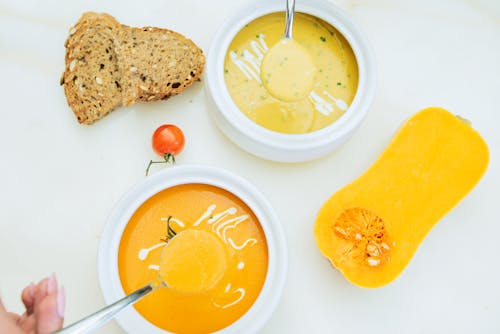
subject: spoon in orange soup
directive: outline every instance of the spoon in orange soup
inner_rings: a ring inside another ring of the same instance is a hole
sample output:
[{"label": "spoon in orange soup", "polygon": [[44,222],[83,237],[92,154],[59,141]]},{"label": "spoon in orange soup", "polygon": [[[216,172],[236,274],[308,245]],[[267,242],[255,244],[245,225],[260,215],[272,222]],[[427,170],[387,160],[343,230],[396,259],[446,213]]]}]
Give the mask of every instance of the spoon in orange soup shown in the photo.
[{"label": "spoon in orange soup", "polygon": [[162,287],[167,287],[181,293],[190,294],[200,293],[208,290],[214,286],[224,274],[227,266],[227,255],[224,247],[216,237],[208,232],[201,230],[188,229],[177,234],[167,243],[162,252],[157,278],[147,285],[137,290],[120,300],[69,326],[57,332],[65,334],[85,333],[98,328],[110,320],[120,311],[129,305],[139,300],[151,292]]},{"label": "spoon in orange soup", "polygon": [[292,38],[292,31],[294,14],[295,0],[287,0],[285,32],[282,39],[273,46],[269,50],[264,57],[261,66],[261,79],[264,86],[269,93],[276,98],[283,101],[290,102],[300,100],[308,96],[313,86],[316,70],[316,68],[305,48]]}]

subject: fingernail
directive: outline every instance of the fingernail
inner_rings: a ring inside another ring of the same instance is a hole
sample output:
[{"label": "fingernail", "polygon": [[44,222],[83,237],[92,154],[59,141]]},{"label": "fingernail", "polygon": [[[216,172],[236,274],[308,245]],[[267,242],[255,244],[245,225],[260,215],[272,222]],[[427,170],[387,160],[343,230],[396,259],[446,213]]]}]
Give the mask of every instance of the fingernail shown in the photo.
[{"label": "fingernail", "polygon": [[57,289],[57,281],[54,273],[52,273],[52,274],[49,278],[47,284],[47,294],[49,295],[54,293]]},{"label": "fingernail", "polygon": [[57,298],[57,312],[60,318],[62,318],[64,317],[65,305],[65,291],[64,286],[61,285],[58,291]]}]

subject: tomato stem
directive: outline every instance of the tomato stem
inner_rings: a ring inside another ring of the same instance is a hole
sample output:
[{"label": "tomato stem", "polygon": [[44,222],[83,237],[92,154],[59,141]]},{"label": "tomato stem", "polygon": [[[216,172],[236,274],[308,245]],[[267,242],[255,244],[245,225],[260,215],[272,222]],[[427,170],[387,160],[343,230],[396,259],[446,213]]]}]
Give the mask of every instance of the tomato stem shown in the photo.
[{"label": "tomato stem", "polygon": [[170,153],[166,153],[163,157],[164,160],[158,161],[156,161],[150,160],[148,165],[146,169],[146,176],[148,176],[151,165],[155,164],[166,163],[168,164],[169,163],[175,164],[176,162],[175,157],[174,155]]}]

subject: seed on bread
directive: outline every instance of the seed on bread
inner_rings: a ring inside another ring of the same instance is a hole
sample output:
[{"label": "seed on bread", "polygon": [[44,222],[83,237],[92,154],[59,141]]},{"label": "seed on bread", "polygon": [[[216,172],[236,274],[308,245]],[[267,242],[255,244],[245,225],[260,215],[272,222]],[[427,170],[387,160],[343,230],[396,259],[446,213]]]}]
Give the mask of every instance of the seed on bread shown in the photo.
[{"label": "seed on bread", "polygon": [[74,59],[70,62],[69,69],[71,71],[73,71],[74,67],[75,68],[77,60],[75,59]]}]

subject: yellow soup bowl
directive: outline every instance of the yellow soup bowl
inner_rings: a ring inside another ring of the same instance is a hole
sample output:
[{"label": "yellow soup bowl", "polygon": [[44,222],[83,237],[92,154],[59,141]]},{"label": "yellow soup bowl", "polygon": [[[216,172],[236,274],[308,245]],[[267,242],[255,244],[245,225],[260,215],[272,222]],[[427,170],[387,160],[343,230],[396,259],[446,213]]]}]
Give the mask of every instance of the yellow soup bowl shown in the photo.
[{"label": "yellow soup bowl", "polygon": [[[297,65],[297,72],[303,71],[314,76],[312,84],[301,82],[300,92],[293,96],[297,74],[279,70],[281,63],[266,64],[266,55],[272,46],[280,43],[285,14],[280,1],[260,1],[245,8],[225,22],[214,37],[208,54],[205,87],[213,105],[210,109],[216,124],[227,136],[242,148],[255,155],[266,159],[283,162],[299,162],[314,159],[329,153],[348,139],[358,127],[366,115],[373,99],[376,85],[376,72],[373,52],[361,31],[343,11],[327,1],[319,0],[297,2],[294,26],[294,40],[307,55],[313,67],[302,68]],[[290,90],[290,95],[285,100],[273,93],[277,84]],[[280,62],[286,62],[288,57],[282,56]]]}]

